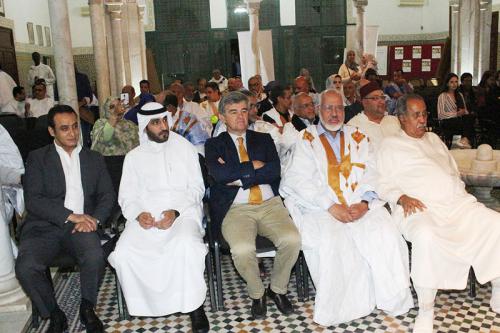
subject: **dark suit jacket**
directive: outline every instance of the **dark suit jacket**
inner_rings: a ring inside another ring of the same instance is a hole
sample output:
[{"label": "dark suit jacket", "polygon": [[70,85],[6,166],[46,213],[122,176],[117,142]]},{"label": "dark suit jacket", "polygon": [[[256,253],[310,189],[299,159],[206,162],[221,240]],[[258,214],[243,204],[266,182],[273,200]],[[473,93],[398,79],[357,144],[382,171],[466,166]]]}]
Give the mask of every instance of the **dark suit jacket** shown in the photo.
[{"label": "dark suit jacket", "polygon": [[[65,177],[61,161],[53,143],[34,151],[29,154],[24,179],[24,191],[27,215],[20,227],[21,235],[36,226],[52,226],[62,228],[67,218],[73,211],[64,207],[66,188]],[[93,216],[103,224],[110,214],[116,200],[115,193],[103,157],[96,152],[83,147],[80,153],[80,165],[84,199],[84,213]]]},{"label": "dark suit jacket", "polygon": [[[239,179],[242,183],[244,189],[248,189],[252,186],[260,184],[270,184],[275,195],[279,195],[280,169],[280,160],[273,141],[269,134],[261,133],[247,130],[246,135],[247,152],[251,161],[240,163],[237,148],[227,132],[223,132],[217,137],[208,139],[205,144],[205,156],[209,174],[213,177],[215,183],[211,186],[209,204],[212,222],[212,231],[214,236],[220,237],[220,230],[222,222],[225,216],[230,208],[240,187],[225,185]],[[258,160],[264,162],[265,166],[257,170],[253,168],[252,160]],[[219,163],[219,158],[226,162],[223,164]]]},{"label": "dark suit jacket", "polygon": [[[307,128],[307,126],[298,116],[294,114],[291,119],[291,122],[295,129],[300,132],[301,131],[306,128]],[[313,124],[317,124],[319,120],[318,116],[316,116],[313,122]]]}]

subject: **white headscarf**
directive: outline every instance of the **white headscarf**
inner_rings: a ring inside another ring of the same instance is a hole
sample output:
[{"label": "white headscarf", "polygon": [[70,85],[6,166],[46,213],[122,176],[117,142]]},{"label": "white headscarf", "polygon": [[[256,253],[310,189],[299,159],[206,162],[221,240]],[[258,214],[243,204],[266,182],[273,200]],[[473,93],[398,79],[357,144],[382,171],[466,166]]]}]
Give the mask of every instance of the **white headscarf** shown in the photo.
[{"label": "white headscarf", "polygon": [[167,116],[169,128],[172,126],[172,120],[171,113],[167,111],[165,107],[161,104],[156,102],[149,102],[144,105],[137,113],[138,122],[139,136],[140,146],[149,143],[147,142],[152,142],[148,137],[145,129],[151,120],[154,119],[163,118]]}]

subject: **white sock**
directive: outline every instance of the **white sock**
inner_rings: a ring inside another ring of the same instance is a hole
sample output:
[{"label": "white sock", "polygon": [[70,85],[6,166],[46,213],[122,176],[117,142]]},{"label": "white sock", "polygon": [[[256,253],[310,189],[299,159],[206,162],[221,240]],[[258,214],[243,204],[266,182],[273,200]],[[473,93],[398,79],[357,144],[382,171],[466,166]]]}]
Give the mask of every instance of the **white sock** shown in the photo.
[{"label": "white sock", "polygon": [[500,314],[500,278],[498,278],[491,281],[492,287],[492,293],[490,301],[490,305],[492,310],[497,313]]},{"label": "white sock", "polygon": [[432,333],[433,331],[434,304],[434,302],[437,291],[436,289],[425,288],[415,287],[417,294],[419,309],[417,317],[415,320],[414,328],[413,332],[418,333]]}]

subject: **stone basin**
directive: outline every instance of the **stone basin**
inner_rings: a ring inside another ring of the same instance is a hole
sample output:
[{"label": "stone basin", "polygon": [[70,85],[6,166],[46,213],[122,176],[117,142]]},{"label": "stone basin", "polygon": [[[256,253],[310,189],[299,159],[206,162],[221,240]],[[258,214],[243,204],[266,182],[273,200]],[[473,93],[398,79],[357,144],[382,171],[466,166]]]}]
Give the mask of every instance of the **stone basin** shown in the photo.
[{"label": "stone basin", "polygon": [[453,156],[457,164],[461,177],[465,184],[472,187],[474,191],[473,193],[480,202],[493,209],[500,211],[500,202],[491,196],[491,192],[494,187],[500,187],[500,150],[492,150],[492,158],[497,161],[496,169],[489,171],[478,171],[473,169],[473,162],[477,157],[478,149],[456,149],[454,150],[450,150],[451,155]]}]

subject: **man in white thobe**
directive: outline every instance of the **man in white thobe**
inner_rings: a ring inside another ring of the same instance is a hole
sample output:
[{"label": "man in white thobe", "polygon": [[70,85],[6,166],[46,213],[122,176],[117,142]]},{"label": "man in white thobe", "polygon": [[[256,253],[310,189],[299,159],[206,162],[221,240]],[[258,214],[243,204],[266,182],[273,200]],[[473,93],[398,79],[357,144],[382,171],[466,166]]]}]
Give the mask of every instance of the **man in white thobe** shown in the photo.
[{"label": "man in white thobe", "polygon": [[55,99],[54,92],[54,85],[56,78],[52,70],[48,65],[41,63],[41,55],[37,52],[32,53],[32,54],[32,59],[34,63],[30,68],[28,74],[28,83],[31,87],[35,84],[38,79],[44,79],[47,89],[47,94],[50,98]]},{"label": "man in white thobe", "polygon": [[9,101],[13,99],[13,90],[17,85],[10,75],[4,71],[0,69],[0,109],[4,109],[2,108],[9,103]]},{"label": "man in white thobe", "polygon": [[19,151],[6,129],[0,125],[0,153],[0,283],[4,286],[9,286],[0,292],[0,298],[5,295],[9,300],[9,292],[10,294],[12,303],[25,295],[21,290],[15,276],[14,254],[13,243],[10,236],[9,227],[10,220],[12,216],[8,216],[2,191],[2,185],[17,184],[21,184],[21,177],[24,173],[24,165]]},{"label": "man in white thobe", "polygon": [[365,134],[356,128],[343,124],[344,112],[342,96],[334,91],[326,91],[320,97],[320,123],[301,131],[302,139],[297,142],[287,170],[283,176],[280,192],[285,198],[285,203],[302,236],[302,247],[316,290],[314,321],[324,326],[335,325],[368,315],[376,307],[395,317],[406,312],[414,306],[409,286],[408,257],[407,246],[383,204],[378,198],[371,183],[374,175],[371,163],[369,143]]},{"label": "man in white thobe", "polygon": [[26,112],[27,108],[26,103],[26,96],[24,88],[20,86],[17,86],[12,89],[12,94],[14,98],[12,99],[6,104],[1,108],[1,112],[5,114],[14,114],[21,118],[26,118]]},{"label": "man in white thobe", "polygon": [[348,123],[349,125],[357,127],[367,134],[374,149],[378,149],[377,148],[384,137],[392,135],[398,131],[400,127],[399,122],[396,117],[392,116],[386,114],[386,98],[379,84],[375,81],[371,81],[360,88],[360,94],[363,107],[363,111],[354,116]]},{"label": "man in white thobe", "polygon": [[204,278],[204,264],[207,250],[203,240],[204,231],[202,225],[202,200],[205,190],[196,149],[183,137],[169,130],[166,109],[160,103],[150,102],[143,106],[138,115],[140,145],[128,153],[125,158],[118,200],[127,221],[126,226],[113,252],[109,255],[109,262],[115,268],[120,281],[130,314],[137,316],[163,316],[178,312],[189,313],[191,317],[193,332],[208,332],[209,324],[203,308],[207,288]]},{"label": "man in white thobe", "polygon": [[378,152],[376,161],[378,174],[377,191],[381,198],[395,205],[393,215],[404,237],[412,243],[412,266],[411,277],[418,297],[419,313],[416,319],[414,332],[432,332],[433,324],[433,306],[437,289],[465,289],[469,271],[472,265],[478,282],[483,284],[491,280],[493,288],[490,304],[493,311],[500,314],[500,222],[500,214],[487,208],[466,191],[454,160],[446,147],[436,134],[426,132],[427,112],[425,102],[420,95],[411,94],[400,97],[396,109],[402,128],[399,134],[383,140]]},{"label": "man in white thobe", "polygon": [[50,97],[47,96],[47,92],[45,83],[41,82],[37,82],[33,89],[34,93],[33,98],[28,98],[26,101],[26,113],[27,117],[33,117],[38,118],[42,116],[47,115],[49,111],[54,105],[54,100]]}]

